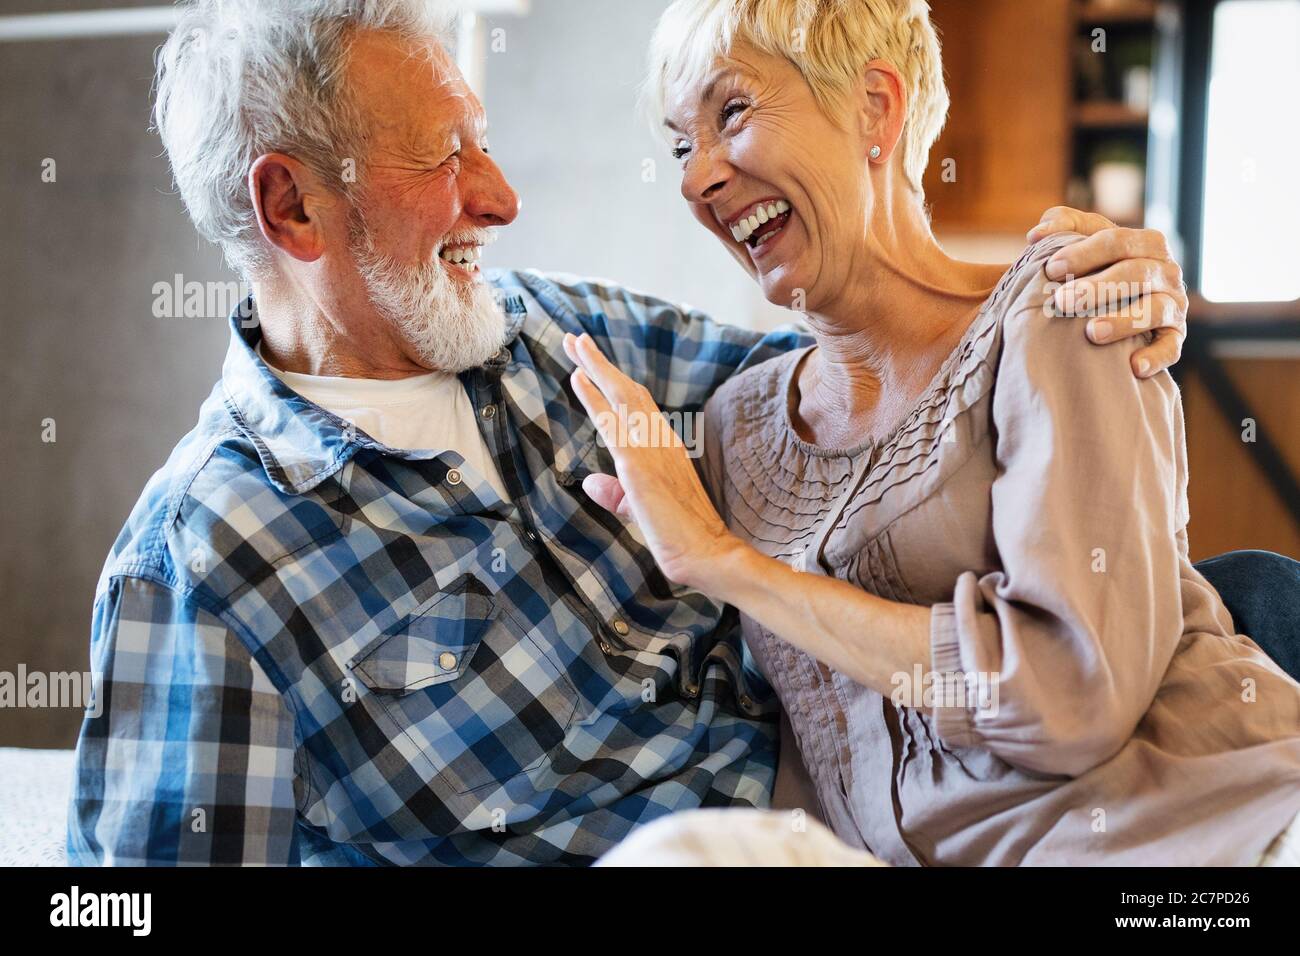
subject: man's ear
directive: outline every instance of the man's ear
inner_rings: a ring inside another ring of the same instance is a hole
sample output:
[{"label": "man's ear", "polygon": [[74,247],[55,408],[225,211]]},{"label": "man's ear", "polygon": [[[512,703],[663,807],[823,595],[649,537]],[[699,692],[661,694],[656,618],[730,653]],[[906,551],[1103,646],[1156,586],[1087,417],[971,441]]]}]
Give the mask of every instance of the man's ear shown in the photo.
[{"label": "man's ear", "polygon": [[[859,117],[867,157],[880,164],[888,163],[901,138],[906,119],[908,103],[906,86],[897,68],[885,60],[875,59],[864,65],[859,89],[861,94]],[[877,145],[880,150],[879,156],[871,156],[870,149]]]},{"label": "man's ear", "polygon": [[306,262],[316,261],[325,251],[326,243],[321,214],[329,204],[327,191],[312,171],[297,159],[281,153],[263,154],[255,160],[248,175],[248,187],[261,234],[268,243],[294,258]]}]

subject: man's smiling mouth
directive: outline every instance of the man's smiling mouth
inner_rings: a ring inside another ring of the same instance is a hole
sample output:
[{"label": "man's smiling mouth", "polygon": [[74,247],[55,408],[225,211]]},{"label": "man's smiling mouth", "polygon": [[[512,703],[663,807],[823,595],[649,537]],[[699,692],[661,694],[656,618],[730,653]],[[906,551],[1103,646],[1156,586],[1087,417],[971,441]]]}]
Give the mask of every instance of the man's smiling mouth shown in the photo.
[{"label": "man's smiling mouth", "polygon": [[736,242],[747,244],[752,249],[758,248],[782,230],[788,222],[792,213],[792,208],[789,202],[783,199],[761,201],[742,211],[741,214],[726,224]]},{"label": "man's smiling mouth", "polygon": [[478,263],[481,257],[482,247],[479,243],[450,243],[439,250],[438,256],[445,262],[472,273],[479,271]]}]

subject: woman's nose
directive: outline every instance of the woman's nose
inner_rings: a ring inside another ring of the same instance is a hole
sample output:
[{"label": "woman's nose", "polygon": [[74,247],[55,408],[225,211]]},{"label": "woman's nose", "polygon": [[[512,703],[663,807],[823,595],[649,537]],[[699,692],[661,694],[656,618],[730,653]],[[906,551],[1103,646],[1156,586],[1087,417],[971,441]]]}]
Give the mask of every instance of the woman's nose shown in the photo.
[{"label": "woman's nose", "polygon": [[709,203],[715,200],[725,188],[731,177],[731,169],[726,163],[717,159],[712,151],[699,150],[688,159],[681,183],[681,194],[690,203]]}]

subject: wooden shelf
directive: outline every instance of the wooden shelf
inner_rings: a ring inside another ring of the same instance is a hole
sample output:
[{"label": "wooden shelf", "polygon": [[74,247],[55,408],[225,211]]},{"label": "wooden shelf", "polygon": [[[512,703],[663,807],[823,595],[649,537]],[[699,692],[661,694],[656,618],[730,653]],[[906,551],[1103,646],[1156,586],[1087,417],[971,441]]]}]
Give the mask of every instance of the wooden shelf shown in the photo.
[{"label": "wooden shelf", "polygon": [[1134,0],[1123,3],[1110,3],[1093,1],[1082,4],[1078,12],[1078,21],[1081,25],[1092,26],[1103,26],[1111,24],[1154,22],[1158,5],[1154,1]]},{"label": "wooden shelf", "polygon": [[[1071,59],[1074,0],[933,0],[930,7],[938,31],[952,39],[945,50],[944,63],[952,104],[944,131],[932,150],[925,180],[926,201],[932,205],[935,230],[1018,234],[1022,237],[1047,208],[1063,203],[1073,137]],[[943,175],[950,164],[954,176]]]},{"label": "wooden shelf", "polygon": [[1075,104],[1074,121],[1076,126],[1084,128],[1143,128],[1148,125],[1149,115],[1146,111],[1135,110],[1120,102],[1104,101],[1085,101]]}]

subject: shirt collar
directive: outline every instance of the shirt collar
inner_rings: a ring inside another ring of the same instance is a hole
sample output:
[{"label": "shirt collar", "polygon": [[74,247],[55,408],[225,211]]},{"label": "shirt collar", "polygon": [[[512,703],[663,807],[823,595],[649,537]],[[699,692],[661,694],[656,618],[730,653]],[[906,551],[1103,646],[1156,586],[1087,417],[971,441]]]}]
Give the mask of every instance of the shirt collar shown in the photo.
[{"label": "shirt collar", "polygon": [[[251,295],[234,310],[229,319],[232,335],[222,370],[221,392],[226,410],[242,433],[253,443],[268,479],[280,492],[297,495],[309,492],[336,472],[362,448],[393,455],[394,450],[380,444],[344,420],[299,396],[272,372],[257,354],[256,347],[262,336],[255,303]],[[508,364],[524,318],[507,309],[507,332],[505,345],[482,367],[490,374],[500,374]]]}]

